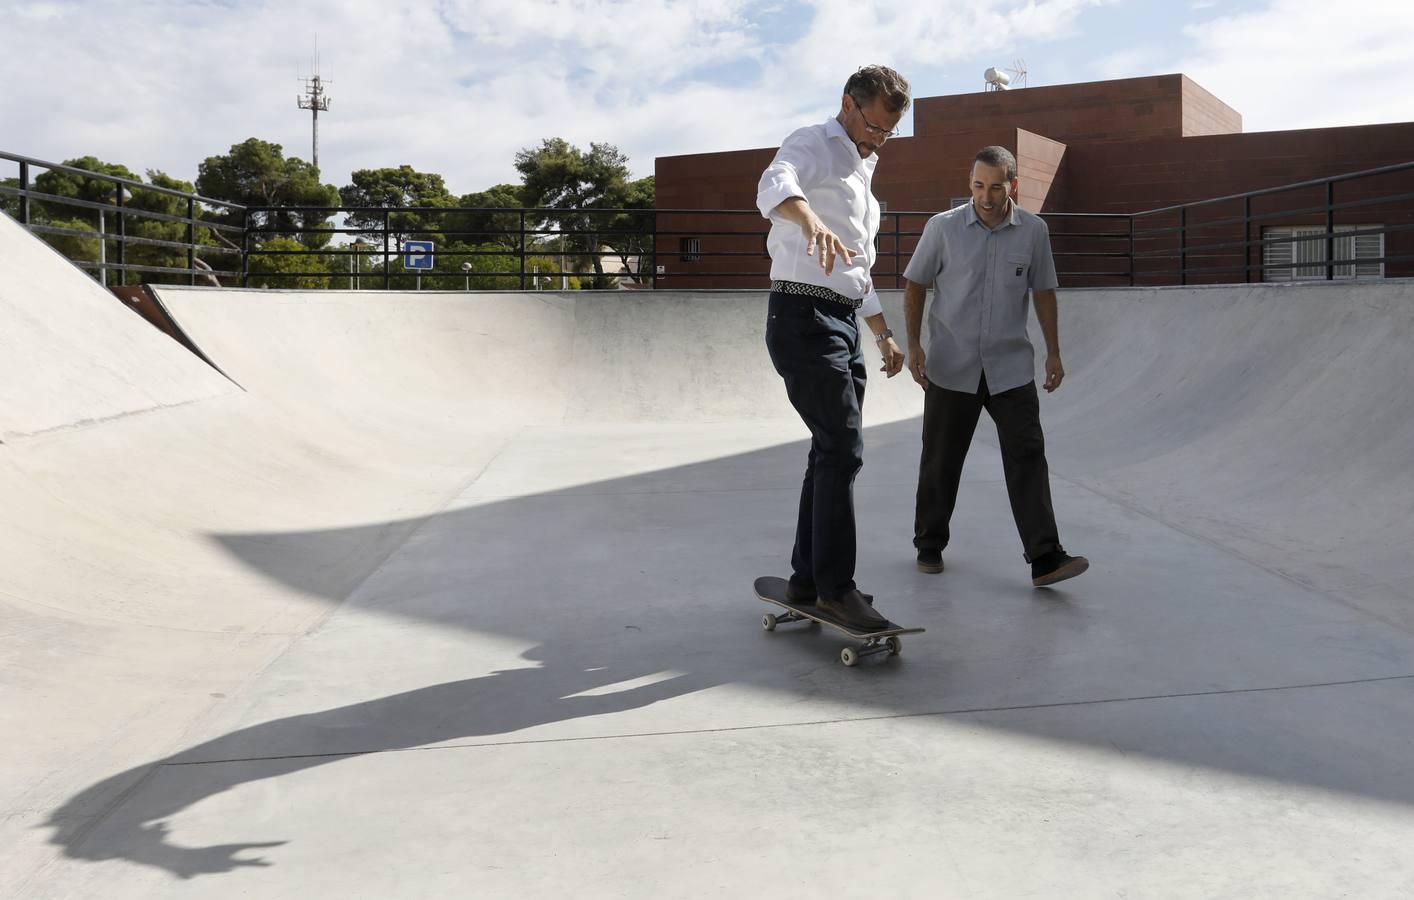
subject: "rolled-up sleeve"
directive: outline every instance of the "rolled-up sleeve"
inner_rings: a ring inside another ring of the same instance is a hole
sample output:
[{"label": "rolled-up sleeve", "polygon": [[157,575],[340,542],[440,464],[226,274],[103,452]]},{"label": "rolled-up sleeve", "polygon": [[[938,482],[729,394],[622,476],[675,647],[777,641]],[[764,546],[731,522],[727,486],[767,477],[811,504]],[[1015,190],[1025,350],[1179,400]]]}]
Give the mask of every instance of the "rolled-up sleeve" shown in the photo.
[{"label": "rolled-up sleeve", "polygon": [[820,151],[809,129],[800,129],[787,137],[770,164],[763,173],[758,184],[757,205],[762,217],[770,218],[773,210],[782,202],[792,197],[806,198],[805,187],[812,183],[820,169]]},{"label": "rolled-up sleeve", "polygon": [[863,299],[862,304],[858,310],[858,314],[863,317],[869,317],[883,313],[881,302],[877,291],[871,287]]}]

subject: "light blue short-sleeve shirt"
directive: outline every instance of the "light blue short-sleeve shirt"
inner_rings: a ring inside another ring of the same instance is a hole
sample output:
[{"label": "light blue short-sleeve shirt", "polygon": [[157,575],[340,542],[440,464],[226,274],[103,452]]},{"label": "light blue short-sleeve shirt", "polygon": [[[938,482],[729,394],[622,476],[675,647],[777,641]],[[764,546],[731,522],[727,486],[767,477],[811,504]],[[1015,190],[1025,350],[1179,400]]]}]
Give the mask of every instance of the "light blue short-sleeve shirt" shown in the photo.
[{"label": "light blue short-sleeve shirt", "polygon": [[1043,219],[1011,203],[1008,216],[993,230],[979,219],[971,202],[931,218],[905,271],[906,280],[934,289],[929,317],[930,337],[927,349],[927,376],[936,386],[975,394],[985,371],[989,393],[996,394],[1022,386],[1035,380],[1034,351],[1027,332],[1030,291],[1055,289],[1058,285],[1047,227]]}]

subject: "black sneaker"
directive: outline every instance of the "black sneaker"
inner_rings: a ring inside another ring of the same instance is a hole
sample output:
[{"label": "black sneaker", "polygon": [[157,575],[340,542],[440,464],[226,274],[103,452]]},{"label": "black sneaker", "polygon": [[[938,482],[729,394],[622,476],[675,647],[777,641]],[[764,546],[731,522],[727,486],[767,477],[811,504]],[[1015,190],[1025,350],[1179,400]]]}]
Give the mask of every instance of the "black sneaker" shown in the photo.
[{"label": "black sneaker", "polygon": [[873,609],[872,604],[865,600],[865,595],[856,589],[848,592],[836,600],[821,598],[817,601],[816,611],[829,616],[852,628],[863,631],[871,631],[882,630],[888,626],[888,620]]},{"label": "black sneaker", "polygon": [[1032,562],[1032,579],[1034,587],[1048,586],[1080,575],[1088,569],[1089,565],[1087,558],[1070,556],[1063,551],[1053,551]]},{"label": "black sneaker", "polygon": [[945,569],[940,550],[934,549],[920,549],[917,554],[917,565],[920,571],[932,574],[940,573]]}]

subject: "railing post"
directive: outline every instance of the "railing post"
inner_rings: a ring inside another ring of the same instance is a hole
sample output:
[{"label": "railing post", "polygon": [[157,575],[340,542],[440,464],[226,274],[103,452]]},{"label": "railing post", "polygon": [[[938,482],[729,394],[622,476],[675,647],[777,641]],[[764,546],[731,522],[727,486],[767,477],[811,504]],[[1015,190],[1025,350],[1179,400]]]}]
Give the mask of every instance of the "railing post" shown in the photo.
[{"label": "railing post", "polygon": [[383,213],[383,219],[384,247],[383,251],[384,285],[384,291],[391,290],[391,266],[390,249],[391,227],[390,221],[391,215],[390,211],[385,209]]},{"label": "railing post", "polygon": [[187,265],[190,285],[196,285],[195,254],[195,215],[196,211],[194,198],[188,196],[187,205],[187,216],[188,220],[187,227]]},{"label": "railing post", "polygon": [[99,267],[98,271],[100,284],[107,288],[107,263],[105,210],[99,209],[97,213],[99,244]]},{"label": "railing post", "polygon": [[652,268],[651,285],[655,291],[658,287],[658,280],[657,251],[659,244],[659,222],[657,209],[655,208],[652,214],[652,249],[651,264]]},{"label": "railing post", "polygon": [[19,170],[20,190],[25,193],[20,197],[20,223],[27,228],[31,225],[31,202],[27,192],[30,190],[29,169],[28,162],[20,161]]},{"label": "railing post", "polygon": [[1186,251],[1186,207],[1180,208],[1179,240],[1180,285],[1187,285]]},{"label": "railing post", "polygon": [[894,241],[894,249],[895,289],[903,287],[903,273],[901,267],[901,218],[900,213],[890,213],[893,219],[894,229],[893,237]]},{"label": "railing post", "polygon": [[1136,283],[1135,233],[1135,215],[1131,213],[1127,215],[1128,227],[1128,254],[1129,286],[1134,287]]},{"label": "railing post", "polygon": [[1326,233],[1325,244],[1326,272],[1326,280],[1333,280],[1334,274],[1334,181],[1326,181],[1326,203],[1325,226]]},{"label": "railing post", "polygon": [[[1251,219],[1252,199],[1250,195],[1244,197],[1243,236],[1244,270],[1244,283],[1251,283],[1252,270]],[[1264,248],[1259,247],[1259,252],[1263,252]]]},{"label": "railing post", "polygon": [[248,207],[242,212],[242,224],[241,239],[242,243],[241,258],[241,286],[247,289],[249,285],[249,240],[251,215]]},{"label": "railing post", "polygon": [[518,241],[520,270],[519,287],[521,291],[525,290],[526,263],[526,232],[525,209],[521,208],[519,215],[519,241]]},{"label": "railing post", "polygon": [[118,254],[118,282],[120,286],[126,284],[127,271],[125,267],[127,262],[126,249],[126,218],[124,214],[125,202],[125,188],[120,184],[115,184],[115,200],[118,230],[117,250]]}]

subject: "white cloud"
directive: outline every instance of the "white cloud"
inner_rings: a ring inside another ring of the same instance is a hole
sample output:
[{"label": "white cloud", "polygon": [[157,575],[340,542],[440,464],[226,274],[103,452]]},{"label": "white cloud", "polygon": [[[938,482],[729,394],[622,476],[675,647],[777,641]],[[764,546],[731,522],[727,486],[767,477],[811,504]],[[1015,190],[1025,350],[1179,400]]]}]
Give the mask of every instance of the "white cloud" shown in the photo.
[{"label": "white cloud", "polygon": [[1215,18],[1184,30],[1195,46],[1177,68],[1244,115],[1244,131],[1278,130],[1414,120],[1414,110],[1405,81],[1414,29],[1414,5],[1404,0],[1372,0],[1353,8],[1318,0],[1275,0],[1259,11]]},{"label": "white cloud", "polygon": [[[844,79],[859,65],[878,61],[908,72],[1070,30],[1080,12],[1105,0],[940,0],[936,2],[815,0],[796,18],[776,0],[356,0],[286,3],[279,0],[51,0],[27,5],[11,23],[0,68],[0,148],[56,160],[89,154],[136,169],[157,168],[190,180],[201,160],[253,135],[283,144],[287,153],[309,158],[309,114],[296,109],[297,69],[307,72],[317,33],[332,109],[320,117],[321,163],[327,181],[343,185],[354,168],[404,164],[443,174],[459,194],[515,179],[514,152],[548,137],[614,143],[629,154],[636,174],[651,174],[654,156],[774,145],[791,127],[829,115]],[[920,95],[939,92],[915,83]]]}]

